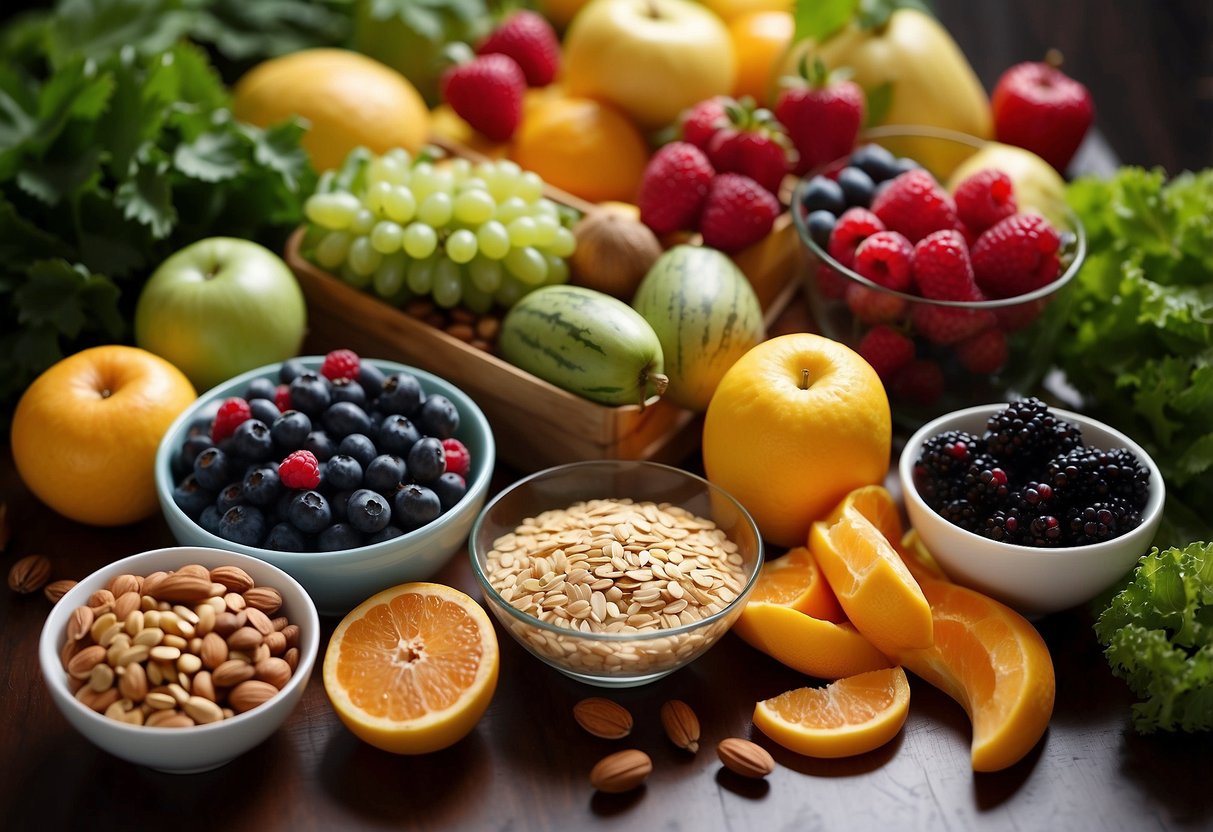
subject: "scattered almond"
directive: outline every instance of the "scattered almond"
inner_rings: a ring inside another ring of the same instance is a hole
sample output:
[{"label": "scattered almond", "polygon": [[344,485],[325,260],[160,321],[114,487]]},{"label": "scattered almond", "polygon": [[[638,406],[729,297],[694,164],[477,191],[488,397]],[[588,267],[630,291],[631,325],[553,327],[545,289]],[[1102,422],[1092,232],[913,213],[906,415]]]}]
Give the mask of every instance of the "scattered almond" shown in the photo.
[{"label": "scattered almond", "polygon": [[749,740],[734,737],[722,740],[717,747],[718,756],[725,767],[743,777],[758,779],[765,777],[774,770],[774,760],[766,750]]},{"label": "scattered almond", "polygon": [[76,585],[76,581],[68,579],[61,579],[47,584],[43,589],[44,595],[52,604],[56,603],[69,591]]},{"label": "scattered almond", "polygon": [[636,749],[627,749],[610,755],[600,760],[592,769],[590,775],[590,783],[599,791],[610,793],[620,793],[629,791],[641,785],[652,771],[652,761],[646,753]]},{"label": "scattered almond", "polygon": [[574,718],[583,729],[595,736],[607,739],[617,739],[627,736],[631,731],[633,724],[633,717],[626,708],[611,700],[598,697],[592,697],[579,701],[573,708]]},{"label": "scattered almond", "polygon": [[670,740],[678,747],[693,753],[698,752],[700,735],[700,725],[696,714],[686,703],[680,700],[670,700],[663,704],[660,711],[660,716],[663,727]]},{"label": "scattered almond", "polygon": [[12,591],[24,594],[32,593],[42,588],[49,578],[52,565],[44,555],[29,555],[19,560],[12,565],[8,575],[8,586]]}]

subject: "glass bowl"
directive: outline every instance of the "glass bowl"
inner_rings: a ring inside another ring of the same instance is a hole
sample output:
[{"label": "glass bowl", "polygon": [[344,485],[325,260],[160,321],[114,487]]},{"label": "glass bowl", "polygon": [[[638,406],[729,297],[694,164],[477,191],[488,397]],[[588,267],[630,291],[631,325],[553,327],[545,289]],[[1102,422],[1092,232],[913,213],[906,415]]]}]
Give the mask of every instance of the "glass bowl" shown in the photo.
[{"label": "glass bowl", "polygon": [[[573,463],[550,468],[516,482],[487,504],[473,526],[469,546],[473,568],[488,606],[504,628],[532,655],[573,679],[595,686],[617,688],[638,686],[666,676],[701,656],[731,627],[747,601],[763,561],[763,543],[751,515],[727,492],[686,471],[650,462],[609,460]],[[609,523],[602,513],[578,526],[590,530],[584,543],[569,543],[571,536],[536,547],[518,545],[515,531],[523,524],[555,531],[558,525],[549,513],[592,500],[634,501],[632,507],[613,513],[616,521],[633,510],[650,519]],[[640,504],[650,503],[682,509],[712,525],[728,539],[730,569],[709,566],[699,546],[706,527],[684,519],[665,529],[676,508],[640,511]],[[605,604],[613,585],[628,588],[634,612]],[[556,611],[545,601],[557,594],[565,600]]]},{"label": "glass bowl", "polygon": [[[801,193],[815,174],[833,175],[846,166],[847,157],[811,172],[797,183],[791,204],[794,222],[812,261],[806,272],[806,290],[815,327],[822,334],[856,349],[871,328],[885,324],[907,335],[914,345],[914,361],[902,375],[884,379],[895,421],[910,430],[946,412],[983,402],[1012,399],[1033,393],[1049,371],[1055,342],[1067,314],[1068,288],[1086,258],[1086,236],[1080,221],[1070,212],[1051,217],[1063,238],[1061,274],[1051,283],[1032,292],[1014,297],[973,302],[935,300],[883,287],[836,261],[810,234]],[[870,130],[861,135],[860,144],[877,143],[899,156],[914,159],[944,184],[954,169],[989,143],[965,134],[929,127],[890,126]],[[1001,343],[1005,335],[1005,359],[999,362],[965,346],[965,340],[983,334]]]}]

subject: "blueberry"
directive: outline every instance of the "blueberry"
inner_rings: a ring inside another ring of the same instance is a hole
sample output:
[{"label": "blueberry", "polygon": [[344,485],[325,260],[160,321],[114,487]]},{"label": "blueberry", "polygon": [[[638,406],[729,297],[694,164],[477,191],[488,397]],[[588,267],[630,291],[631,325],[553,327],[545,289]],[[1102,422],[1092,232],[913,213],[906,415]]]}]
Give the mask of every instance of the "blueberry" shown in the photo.
[{"label": "blueberry", "polygon": [[411,416],[415,413],[422,402],[423,396],[420,384],[416,377],[408,373],[396,373],[384,379],[381,392],[377,399],[377,407],[384,413]]},{"label": "blueberry", "polygon": [[823,249],[827,249],[829,238],[837,221],[837,216],[826,210],[814,210],[807,216],[806,225],[811,239]]},{"label": "blueberry", "polygon": [[172,495],[175,504],[191,518],[197,518],[205,507],[214,503],[215,496],[213,492],[203,488],[193,474],[189,474],[174,487]]},{"label": "blueberry", "polygon": [[365,468],[363,482],[366,487],[383,494],[391,494],[406,477],[406,467],[403,458],[397,455],[389,454],[383,454],[374,458]]},{"label": "blueberry", "polygon": [[416,442],[421,438],[422,433],[410,419],[402,415],[390,414],[383,419],[375,434],[375,443],[380,452],[405,456]]},{"label": "blueberry", "polygon": [[333,515],[334,522],[348,522],[348,501],[354,492],[350,490],[340,490],[332,493],[328,496],[329,505]]},{"label": "blueberry", "polygon": [[410,529],[424,526],[440,516],[442,510],[440,501],[436,493],[425,485],[411,484],[397,490],[394,499],[394,515],[399,525]]},{"label": "blueberry", "polygon": [[244,396],[245,400],[249,402],[251,407],[252,401],[259,399],[274,401],[276,393],[276,386],[273,381],[267,378],[261,377],[252,380],[246,388]]},{"label": "blueberry", "polygon": [[287,522],[279,522],[271,528],[264,542],[264,548],[278,551],[301,552],[308,550],[307,539],[303,533]]},{"label": "blueberry", "polygon": [[350,456],[357,460],[364,470],[378,454],[377,448],[368,436],[363,434],[354,433],[343,437],[337,448],[337,453]]},{"label": "blueberry", "polygon": [[836,216],[842,213],[846,207],[846,199],[841,187],[837,182],[823,175],[816,175],[806,183],[801,195],[801,202],[805,210],[809,212],[820,210],[826,210]]},{"label": "blueberry", "polygon": [[290,503],[287,510],[287,517],[290,523],[302,532],[311,533],[317,533],[332,523],[332,513],[328,501],[317,491],[309,490],[295,494]]},{"label": "blueberry", "polygon": [[921,168],[920,164],[914,160],[908,157],[902,157],[897,160],[897,168],[896,175]]},{"label": "blueberry", "polygon": [[837,180],[845,197],[848,206],[866,207],[870,206],[875,188],[874,180],[865,172],[858,167],[847,167],[840,172]]},{"label": "blueberry", "polygon": [[198,525],[212,534],[219,535],[219,526],[222,516],[215,505],[211,504],[202,510],[198,518]]},{"label": "blueberry", "polygon": [[250,505],[235,505],[223,513],[219,522],[218,535],[230,541],[250,546],[259,546],[264,537],[266,532],[266,520],[260,509]]},{"label": "blueberry", "polygon": [[295,410],[287,410],[271,424],[271,435],[274,443],[279,451],[288,452],[299,449],[312,429],[312,423],[310,417],[303,413]]},{"label": "blueberry", "polygon": [[274,401],[269,399],[262,398],[258,398],[249,401],[251,417],[260,421],[267,425],[272,425],[281,413]]},{"label": "blueberry", "polygon": [[430,435],[417,441],[409,451],[406,460],[406,468],[412,479],[418,482],[428,483],[438,479],[445,472],[445,451],[440,440]]},{"label": "blueberry", "polygon": [[378,532],[387,527],[392,517],[391,506],[387,498],[376,492],[368,489],[359,489],[350,496],[347,505],[348,523],[358,530],[368,534]]},{"label": "blueberry", "polygon": [[333,403],[342,402],[350,402],[364,409],[368,401],[368,397],[362,386],[356,381],[344,378],[339,378],[331,381],[330,390]]},{"label": "blueberry", "polygon": [[362,407],[350,401],[338,401],[329,406],[322,415],[321,420],[325,430],[332,436],[339,439],[351,434],[368,434],[373,428],[370,418]]},{"label": "blueberry", "polygon": [[179,462],[188,470],[192,470],[194,462],[199,453],[207,448],[212,447],[213,443],[208,433],[204,434],[192,435],[187,438],[183,444],[179,458]]},{"label": "blueberry", "polygon": [[293,358],[285,361],[280,365],[279,374],[279,382],[283,384],[290,384],[295,378],[310,371],[299,358]]},{"label": "blueberry", "polygon": [[293,408],[315,417],[324,412],[331,403],[330,385],[327,379],[315,372],[309,371],[298,376],[290,382],[290,400]]},{"label": "blueberry", "polygon": [[245,503],[245,498],[241,481],[237,481],[228,484],[218,492],[215,503],[217,508],[221,514],[233,507]]},{"label": "blueberry", "polygon": [[287,519],[290,504],[293,500],[300,492],[291,489],[283,488],[276,501],[273,510],[269,513],[282,522]]},{"label": "blueberry", "polygon": [[267,507],[277,503],[283,489],[277,470],[277,465],[272,463],[253,466],[245,475],[242,484],[245,498],[251,503],[263,507]]},{"label": "blueberry", "polygon": [[378,532],[367,536],[365,541],[367,545],[378,543],[404,535],[404,531],[393,525],[389,525]]},{"label": "blueberry", "polygon": [[461,476],[453,472],[445,472],[435,481],[430,486],[438,496],[443,512],[449,511],[466,493],[466,482]]},{"label": "blueberry", "polygon": [[446,397],[439,394],[435,394],[426,398],[421,406],[417,420],[419,427],[425,435],[445,439],[452,437],[460,425],[460,415],[455,405]]},{"label": "blueberry", "polygon": [[301,448],[312,452],[319,461],[324,462],[331,458],[336,452],[336,444],[325,430],[312,430],[302,442]]},{"label": "blueberry", "polygon": [[361,547],[364,543],[362,534],[347,523],[335,523],[320,532],[316,539],[316,547],[318,551],[339,551]]},{"label": "blueberry", "polygon": [[255,419],[248,419],[237,427],[232,436],[232,446],[235,453],[242,458],[257,462],[265,461],[271,457],[273,452],[273,442],[270,428],[262,421]]},{"label": "blueberry", "polygon": [[193,472],[199,484],[205,489],[216,492],[225,486],[231,479],[231,471],[227,454],[217,447],[212,447],[204,450],[195,458]]},{"label": "blueberry", "polygon": [[361,464],[353,457],[341,454],[337,454],[327,461],[326,470],[326,481],[331,488],[339,490],[350,490],[358,488],[362,484],[363,476],[363,469]]},{"label": "blueberry", "polygon": [[851,165],[862,170],[876,183],[893,178],[900,172],[897,166],[898,160],[889,150],[879,144],[866,144],[856,149],[852,154],[849,161]]},{"label": "blueberry", "polygon": [[384,385],[385,375],[380,369],[366,361],[360,363],[359,375],[357,380],[369,400],[377,399],[381,394]]}]

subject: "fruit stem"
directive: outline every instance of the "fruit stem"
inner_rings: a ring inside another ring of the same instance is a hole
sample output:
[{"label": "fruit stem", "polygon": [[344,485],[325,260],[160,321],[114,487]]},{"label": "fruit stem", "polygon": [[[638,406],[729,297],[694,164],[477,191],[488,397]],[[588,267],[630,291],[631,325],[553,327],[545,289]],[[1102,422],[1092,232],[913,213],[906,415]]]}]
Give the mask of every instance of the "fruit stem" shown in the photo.
[{"label": "fruit stem", "polygon": [[659,8],[655,0],[647,0],[647,12],[650,17],[655,20],[661,19],[662,16]]},{"label": "fruit stem", "polygon": [[801,378],[799,386],[801,390],[807,390],[809,387],[809,371],[807,368],[803,368],[802,371]]},{"label": "fruit stem", "polygon": [[1049,49],[1044,56],[1044,62],[1055,69],[1060,69],[1064,59],[1062,52],[1058,49],[1054,47]]}]

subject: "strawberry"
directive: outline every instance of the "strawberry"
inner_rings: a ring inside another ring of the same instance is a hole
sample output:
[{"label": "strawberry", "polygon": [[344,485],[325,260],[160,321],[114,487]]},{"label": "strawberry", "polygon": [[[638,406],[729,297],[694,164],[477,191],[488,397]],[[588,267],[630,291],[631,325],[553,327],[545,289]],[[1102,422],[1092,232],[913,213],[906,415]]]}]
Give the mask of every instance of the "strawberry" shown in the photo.
[{"label": "strawberry", "polygon": [[991,103],[996,140],[1033,151],[1060,172],[1064,172],[1094,120],[1094,104],[1089,90],[1082,84],[1063,73],[1058,67],[1060,59],[1044,62],[1023,62],[1008,68],[999,79],[992,94]]},{"label": "strawberry", "polygon": [[500,26],[495,29],[477,48],[477,54],[502,54],[513,58],[522,70],[528,86],[541,87],[551,84],[559,72],[561,55],[559,40],[551,24],[543,17],[535,12],[523,9],[508,15]]},{"label": "strawberry", "polygon": [[991,327],[965,339],[954,346],[959,362],[972,374],[987,375],[996,373],[1004,367],[1008,358],[1008,345],[1005,333],[998,329]]},{"label": "strawberry", "polygon": [[845,297],[848,307],[856,319],[862,323],[872,325],[896,322],[904,316],[909,301],[888,292],[867,287],[852,281],[845,288]]},{"label": "strawberry", "polygon": [[506,141],[512,136],[521,122],[523,97],[526,87],[526,78],[518,63],[510,56],[495,53],[478,56],[467,62],[450,66],[441,77],[442,96],[455,112],[477,131],[493,141]]},{"label": "strawberry", "polygon": [[839,263],[849,269],[853,266],[855,254],[858,247],[866,238],[885,229],[884,225],[876,215],[866,209],[859,207],[853,207],[845,211],[838,219],[830,235],[827,246],[828,253]]},{"label": "strawberry", "polygon": [[886,288],[901,292],[909,290],[912,284],[911,261],[913,247],[904,236],[894,231],[882,231],[871,235],[861,242],[855,251],[853,268],[857,273]]},{"label": "strawberry", "polygon": [[973,246],[972,261],[977,285],[990,297],[1014,297],[1042,287],[1053,281],[1061,271],[1058,253],[1060,246],[1060,235],[1047,220],[1037,214],[1016,214],[1000,221],[981,235]]},{"label": "strawberry", "polygon": [[916,243],[931,233],[940,230],[960,230],[961,226],[953,199],[926,170],[916,169],[900,174],[880,189],[872,200],[871,209],[881,220],[887,229],[897,231],[905,235],[912,243]]},{"label": "strawberry", "polygon": [[890,392],[893,398],[924,406],[932,405],[942,394],[944,389],[944,378],[942,370],[938,363],[929,359],[914,359],[895,375],[890,386]]},{"label": "strawberry", "polygon": [[914,358],[914,345],[912,340],[901,332],[887,325],[878,325],[867,331],[860,340],[856,350],[876,371],[882,380],[888,381]]},{"label": "strawberry", "polygon": [[827,73],[822,62],[817,59],[811,71],[802,63],[799,75],[780,78],[783,89],[777,97],[774,109],[775,116],[784,127],[798,153],[792,172],[800,175],[847,155],[853,147],[864,117],[866,97],[860,85],[837,74]]},{"label": "strawberry", "polygon": [[963,236],[958,231],[943,230],[932,233],[920,240],[914,248],[912,258],[913,277],[920,293],[925,298],[954,301],[970,301],[983,299],[975,281],[968,248]]},{"label": "strawberry", "polygon": [[735,252],[760,240],[769,234],[780,211],[780,203],[768,190],[749,177],[735,173],[720,173],[712,180],[700,221],[700,229],[705,245],[727,253]]},{"label": "strawberry", "polygon": [[686,142],[675,141],[665,145],[654,154],[646,166],[641,182],[637,201],[642,222],[657,234],[667,234],[675,231],[696,229],[715,171],[705,155],[699,148]]},{"label": "strawberry", "polygon": [[706,152],[710,141],[717,131],[730,122],[725,107],[737,104],[734,100],[725,96],[717,96],[697,103],[682,113],[679,120],[681,139],[692,144]]},{"label": "strawberry", "polygon": [[978,235],[999,221],[1017,212],[1017,203],[1013,190],[1013,183],[1006,173],[993,169],[984,169],[968,177],[959,184],[954,193],[957,215],[967,230],[974,235]]},{"label": "strawberry", "polygon": [[784,177],[790,172],[795,153],[783,127],[767,109],[754,107],[751,100],[745,99],[742,103],[734,102],[724,107],[729,121],[714,133],[708,143],[707,154],[715,169],[720,173],[729,172],[747,175],[777,197]]}]

